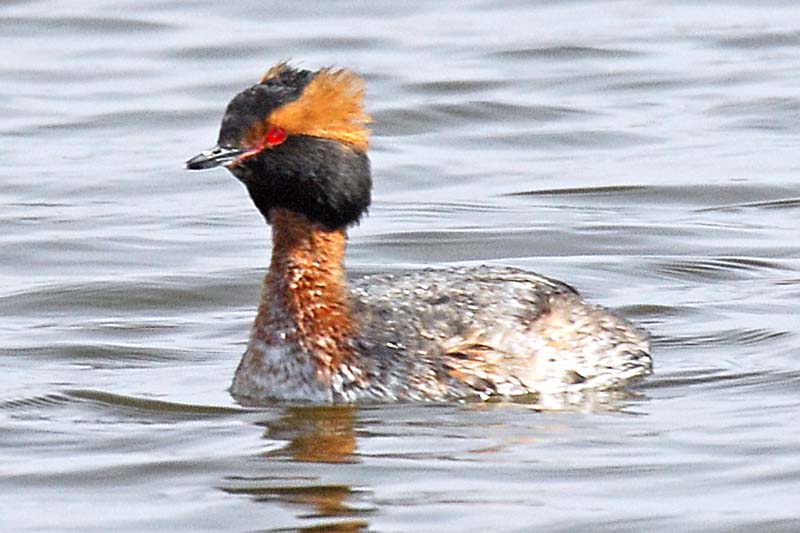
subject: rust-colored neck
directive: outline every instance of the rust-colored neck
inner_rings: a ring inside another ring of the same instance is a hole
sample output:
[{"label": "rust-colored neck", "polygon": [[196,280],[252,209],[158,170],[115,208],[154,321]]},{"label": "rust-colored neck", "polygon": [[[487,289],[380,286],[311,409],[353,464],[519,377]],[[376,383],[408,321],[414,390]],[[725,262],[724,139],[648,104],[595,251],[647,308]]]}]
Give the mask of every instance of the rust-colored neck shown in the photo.
[{"label": "rust-colored neck", "polygon": [[347,237],[343,229],[329,230],[308,220],[305,216],[282,209],[273,209],[270,214],[273,237],[273,247],[270,268],[265,278],[262,299],[254,330],[254,336],[269,346],[293,344],[312,357],[321,374],[327,376],[352,355],[350,340],[354,330],[347,301],[348,293],[343,261]]}]

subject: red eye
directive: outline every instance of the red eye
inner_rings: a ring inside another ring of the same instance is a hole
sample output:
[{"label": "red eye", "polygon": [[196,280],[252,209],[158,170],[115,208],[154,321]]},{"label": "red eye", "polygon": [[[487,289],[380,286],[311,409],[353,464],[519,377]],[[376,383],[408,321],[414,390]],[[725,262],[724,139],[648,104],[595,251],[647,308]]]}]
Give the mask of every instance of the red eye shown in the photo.
[{"label": "red eye", "polygon": [[276,126],[272,126],[268,131],[265,138],[266,144],[274,146],[280,144],[285,140],[287,136],[287,132],[282,128]]},{"label": "red eye", "polygon": [[[234,163],[238,164],[243,161],[259,154],[268,148],[279,145],[281,143],[286,140],[286,130],[277,126],[270,126],[269,130],[267,130],[267,134],[255,145],[238,157]],[[245,146],[251,143],[246,138],[245,142]]]}]

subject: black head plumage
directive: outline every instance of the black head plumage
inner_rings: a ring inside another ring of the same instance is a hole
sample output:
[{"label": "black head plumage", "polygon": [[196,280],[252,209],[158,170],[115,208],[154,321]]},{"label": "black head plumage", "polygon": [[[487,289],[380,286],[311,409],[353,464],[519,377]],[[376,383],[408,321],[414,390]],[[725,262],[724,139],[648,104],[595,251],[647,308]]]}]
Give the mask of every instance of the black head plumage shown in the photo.
[{"label": "black head plumage", "polygon": [[339,229],[358,222],[370,204],[372,184],[369,159],[366,154],[368,132],[364,126],[370,118],[361,109],[363,86],[360,78],[349,72],[324,69],[315,72],[292,68],[281,63],[268,72],[259,83],[237,94],[228,105],[222,120],[217,147],[188,161],[186,167],[199,169],[224,164],[246,187],[256,206],[269,221],[271,211],[278,207],[299,213],[329,229]]}]

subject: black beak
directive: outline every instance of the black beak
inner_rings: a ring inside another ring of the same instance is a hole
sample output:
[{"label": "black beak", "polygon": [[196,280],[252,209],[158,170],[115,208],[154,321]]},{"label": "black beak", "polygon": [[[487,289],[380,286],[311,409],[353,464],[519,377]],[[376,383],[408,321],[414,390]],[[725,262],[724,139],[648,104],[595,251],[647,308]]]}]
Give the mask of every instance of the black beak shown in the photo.
[{"label": "black beak", "polygon": [[196,156],[188,160],[185,164],[187,169],[192,170],[199,170],[211,168],[228,163],[234,160],[245,151],[237,148],[227,148],[216,146],[208,150],[202,152]]}]

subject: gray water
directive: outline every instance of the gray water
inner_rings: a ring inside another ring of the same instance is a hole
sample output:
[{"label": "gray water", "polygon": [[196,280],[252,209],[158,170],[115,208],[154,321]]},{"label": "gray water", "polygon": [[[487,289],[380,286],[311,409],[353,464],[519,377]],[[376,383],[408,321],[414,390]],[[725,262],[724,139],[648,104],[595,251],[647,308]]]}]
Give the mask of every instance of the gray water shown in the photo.
[{"label": "gray water", "polygon": [[[511,531],[800,530],[800,183],[800,9],[795,2],[479,1],[394,2],[20,1],[0,5],[0,503],[0,530],[107,530]],[[247,337],[269,248],[268,230],[241,186],[223,170],[188,174],[181,163],[215,142],[219,118],[229,98],[284,58],[304,67],[349,66],[366,77],[373,124],[374,203],[368,218],[351,232],[348,263],[351,274],[439,265],[492,263],[522,267],[570,282],[591,301],[606,304],[653,332],[656,374],[619,395],[604,396],[564,410],[517,403],[242,409],[225,392]]]}]

